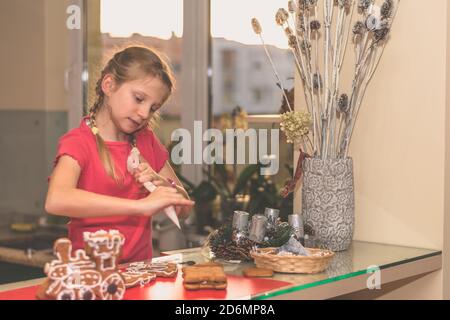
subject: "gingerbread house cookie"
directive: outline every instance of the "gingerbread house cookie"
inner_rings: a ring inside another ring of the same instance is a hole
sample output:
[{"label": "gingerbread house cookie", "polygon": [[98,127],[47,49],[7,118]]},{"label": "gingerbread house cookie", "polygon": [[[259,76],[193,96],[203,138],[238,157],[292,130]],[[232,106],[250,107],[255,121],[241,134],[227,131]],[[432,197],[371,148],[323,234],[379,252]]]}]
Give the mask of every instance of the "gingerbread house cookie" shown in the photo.
[{"label": "gingerbread house cookie", "polygon": [[102,230],[94,233],[87,232],[84,234],[85,250],[77,250],[72,254],[72,244],[70,240],[65,238],[59,239],[54,243],[54,253],[57,259],[47,263],[44,270],[47,276],[47,278],[38,291],[37,296],[40,299],[71,300],[117,300],[122,299],[125,291],[125,284],[123,279],[117,269],[117,264],[124,241],[124,236],[115,230],[107,231]]}]

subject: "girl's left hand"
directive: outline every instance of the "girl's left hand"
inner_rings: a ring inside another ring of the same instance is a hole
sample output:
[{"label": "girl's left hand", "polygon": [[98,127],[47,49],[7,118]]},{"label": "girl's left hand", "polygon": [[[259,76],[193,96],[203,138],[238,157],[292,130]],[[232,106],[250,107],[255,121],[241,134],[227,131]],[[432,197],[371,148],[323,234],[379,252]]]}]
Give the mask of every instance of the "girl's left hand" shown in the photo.
[{"label": "girl's left hand", "polygon": [[180,219],[185,219],[189,217],[191,210],[192,212],[192,207],[187,208],[185,207],[180,206],[176,206],[174,207],[177,215]]},{"label": "girl's left hand", "polygon": [[158,175],[156,173],[147,162],[141,162],[138,167],[133,174],[136,181],[138,183],[145,189],[144,184],[148,182],[151,182],[157,186],[162,184],[158,183],[158,181],[162,181],[161,177]]},{"label": "girl's left hand", "polygon": [[[144,185],[147,182],[151,182],[157,187],[162,186],[169,187],[173,187],[169,180],[156,173],[147,162],[142,161],[134,173],[134,177],[136,182],[140,184],[143,192],[148,192]],[[181,206],[174,206],[177,215],[182,219],[187,218],[189,215],[190,211],[185,208]]]}]

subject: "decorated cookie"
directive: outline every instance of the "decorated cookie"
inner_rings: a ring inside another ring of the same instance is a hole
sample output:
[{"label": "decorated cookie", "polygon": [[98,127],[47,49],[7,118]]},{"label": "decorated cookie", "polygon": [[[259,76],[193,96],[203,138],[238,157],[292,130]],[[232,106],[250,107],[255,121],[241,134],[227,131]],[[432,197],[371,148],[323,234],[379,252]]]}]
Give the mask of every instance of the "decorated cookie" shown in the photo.
[{"label": "decorated cookie", "polygon": [[156,274],[151,272],[144,271],[130,270],[123,270],[125,271],[120,271],[120,273],[124,280],[126,288],[130,288],[133,287],[140,285],[140,286],[144,286],[156,279]]},{"label": "decorated cookie", "polygon": [[136,262],[138,263],[131,263],[125,271],[140,272],[147,272],[154,273],[158,277],[169,278],[173,278],[177,276],[178,270],[178,266],[173,263],[166,263],[162,262],[158,263]]},{"label": "decorated cookie", "polygon": [[40,299],[69,300],[117,300],[122,299],[125,291],[125,284],[123,278],[117,270],[117,262],[119,258],[121,248],[124,242],[124,237],[117,231],[113,230],[111,231],[101,231],[94,233],[85,232],[84,237],[86,245],[86,250],[77,250],[72,254],[72,244],[70,240],[65,238],[59,239],[54,243],[54,253],[57,259],[51,262],[46,264],[44,271],[48,277],[38,291],[37,296]]}]

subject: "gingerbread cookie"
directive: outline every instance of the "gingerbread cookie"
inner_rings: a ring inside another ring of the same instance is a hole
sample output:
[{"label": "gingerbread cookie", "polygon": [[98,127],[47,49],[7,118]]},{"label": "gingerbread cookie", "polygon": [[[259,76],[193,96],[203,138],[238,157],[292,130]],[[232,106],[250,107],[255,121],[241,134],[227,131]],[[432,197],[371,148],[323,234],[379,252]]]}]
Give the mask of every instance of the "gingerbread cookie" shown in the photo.
[{"label": "gingerbread cookie", "polygon": [[178,270],[178,266],[173,263],[165,263],[163,262],[157,263],[135,262],[137,263],[132,263],[127,267],[126,271],[139,272],[145,272],[154,273],[158,277],[169,278],[173,278],[177,276]]},{"label": "gingerbread cookie", "polygon": [[197,290],[210,289],[221,290],[226,289],[227,285],[227,278],[222,266],[191,266],[183,268],[183,284],[186,290]]},{"label": "gingerbread cookie", "polygon": [[123,236],[117,231],[100,231],[95,233],[85,233],[84,238],[87,248],[86,250],[76,250],[74,255],[72,255],[72,244],[70,240],[65,238],[59,239],[54,243],[54,253],[57,258],[51,262],[46,264],[44,271],[47,275],[47,279],[41,286],[36,296],[40,299],[73,300],[92,300],[96,299],[107,300],[117,300],[122,299],[125,291],[125,285],[122,277],[117,270],[117,262],[124,240]]},{"label": "gingerbread cookie", "polygon": [[247,268],[243,270],[243,274],[247,277],[272,277],[274,273],[273,270],[265,268]]},{"label": "gingerbread cookie", "polygon": [[134,287],[140,285],[140,286],[144,286],[156,279],[156,275],[155,274],[150,272],[142,271],[124,270],[126,271],[119,271],[124,280],[126,288],[129,288]]}]

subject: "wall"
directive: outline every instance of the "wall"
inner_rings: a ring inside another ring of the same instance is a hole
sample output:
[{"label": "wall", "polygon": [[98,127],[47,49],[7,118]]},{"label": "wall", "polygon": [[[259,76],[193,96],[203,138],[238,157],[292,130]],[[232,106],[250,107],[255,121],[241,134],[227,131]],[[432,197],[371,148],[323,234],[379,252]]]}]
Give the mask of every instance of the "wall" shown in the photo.
[{"label": "wall", "polygon": [[388,243],[410,246],[439,249],[443,247],[443,233],[436,231],[441,229],[443,219],[444,179],[446,72],[445,67],[446,63],[447,5],[445,0],[434,0],[433,13],[424,15],[422,1],[402,1],[393,30],[391,40],[386,48],[383,59],[367,93],[356,127],[350,151],[351,156],[355,159],[356,227],[355,239],[370,241],[382,241]]},{"label": "wall", "polygon": [[21,214],[32,215],[44,214],[43,206],[47,187],[47,178],[56,149],[57,138],[67,130],[66,93],[64,86],[64,75],[67,55],[65,51],[66,46],[65,9],[64,1],[56,0],[9,0],[0,2],[0,42],[2,46],[0,53],[0,67],[3,73],[0,82],[0,215],[3,215],[2,223],[8,222],[4,215],[11,214],[13,219]]},{"label": "wall", "polygon": [[0,86],[1,90],[0,101],[0,109],[11,109],[13,105],[15,110],[43,109],[45,105],[45,81],[43,81],[42,76],[45,72],[45,48],[42,44],[44,41],[44,2],[41,0],[32,1],[24,0],[16,1],[0,1],[0,39],[2,47],[0,51],[0,60],[2,72],[5,76],[0,77]]},{"label": "wall", "polygon": [[[357,123],[350,149],[350,156],[354,158],[356,219],[355,240],[367,241],[444,250],[444,235],[448,240],[449,234],[448,208],[450,173],[450,161],[447,153],[450,147],[448,136],[450,118],[446,111],[448,103],[449,67],[448,56],[450,8],[445,0],[433,0],[433,5],[424,13],[423,1],[409,0],[401,3],[391,36],[378,69],[367,92]],[[444,256],[444,272],[435,273],[440,279],[434,289],[438,296],[443,297],[443,279],[448,273],[446,262],[448,258]],[[351,78],[351,64],[346,64],[342,80],[344,91],[348,89]],[[300,205],[299,192],[297,192],[296,205]],[[353,59],[351,47],[347,59]]]}]

